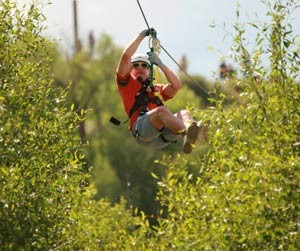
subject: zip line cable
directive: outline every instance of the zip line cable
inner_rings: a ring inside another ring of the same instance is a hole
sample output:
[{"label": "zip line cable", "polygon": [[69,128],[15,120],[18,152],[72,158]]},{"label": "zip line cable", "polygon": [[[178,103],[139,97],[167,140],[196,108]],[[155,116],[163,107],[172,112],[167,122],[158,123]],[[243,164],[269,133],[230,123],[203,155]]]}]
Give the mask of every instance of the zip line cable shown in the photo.
[{"label": "zip line cable", "polygon": [[[170,58],[179,68],[192,82],[193,83],[199,87],[204,94],[208,97],[212,97],[206,89],[205,89],[189,75],[180,65],[162,45],[160,43],[160,47]],[[137,0],[137,3],[141,12],[145,22],[149,30],[150,30],[150,27],[146,17],[142,8],[140,4],[139,0]]]},{"label": "zip line cable", "polygon": [[141,6],[139,2],[139,0],[137,0],[138,5],[141,12],[143,16],[145,22],[149,30],[150,30],[150,27],[145,15]]},{"label": "zip line cable", "polygon": [[206,89],[205,89],[189,75],[181,66],[171,55],[161,44],[160,46],[161,48],[172,60],[180,69],[195,85],[199,87],[204,94],[208,97],[212,97]]}]

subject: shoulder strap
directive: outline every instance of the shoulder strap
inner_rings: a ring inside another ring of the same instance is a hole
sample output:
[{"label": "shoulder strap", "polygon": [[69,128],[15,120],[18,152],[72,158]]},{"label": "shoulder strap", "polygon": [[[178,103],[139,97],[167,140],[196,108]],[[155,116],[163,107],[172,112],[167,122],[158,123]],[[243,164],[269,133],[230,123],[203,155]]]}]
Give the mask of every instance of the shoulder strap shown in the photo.
[{"label": "shoulder strap", "polygon": [[159,97],[160,96],[155,95],[155,91],[154,88],[151,88],[151,90],[154,94],[154,98],[149,97],[149,93],[148,93],[147,89],[150,85],[150,81],[147,79],[146,81],[142,81],[139,79],[138,79],[141,84],[141,88],[135,97],[135,102],[133,106],[130,110],[129,114],[129,118],[131,117],[133,113],[139,109],[143,110],[144,109],[146,110],[149,103],[154,103],[159,106],[162,106],[163,104],[163,103]]}]

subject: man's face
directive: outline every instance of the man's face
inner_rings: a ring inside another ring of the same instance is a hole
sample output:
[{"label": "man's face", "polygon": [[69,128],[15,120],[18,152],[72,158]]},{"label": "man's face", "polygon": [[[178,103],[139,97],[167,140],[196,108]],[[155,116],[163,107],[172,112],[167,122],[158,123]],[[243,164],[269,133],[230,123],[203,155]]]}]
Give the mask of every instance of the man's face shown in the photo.
[{"label": "man's face", "polygon": [[149,75],[150,71],[150,66],[146,63],[142,61],[138,61],[133,63],[132,62],[132,66],[131,71],[136,78],[140,77],[143,81],[145,81]]}]

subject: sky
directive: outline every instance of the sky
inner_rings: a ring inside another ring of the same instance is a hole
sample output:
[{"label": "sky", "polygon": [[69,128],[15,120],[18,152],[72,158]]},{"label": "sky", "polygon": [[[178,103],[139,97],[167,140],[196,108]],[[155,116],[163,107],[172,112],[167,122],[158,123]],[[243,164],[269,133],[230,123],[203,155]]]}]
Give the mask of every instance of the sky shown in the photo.
[{"label": "sky", "polygon": [[[108,33],[117,45],[124,47],[131,41],[136,34],[147,27],[138,5],[139,1],[150,27],[154,27],[157,32],[157,36],[163,46],[178,63],[184,54],[189,62],[187,71],[191,74],[198,74],[210,79],[214,78],[214,73],[218,71],[221,60],[225,57],[230,62],[232,39],[229,34],[233,32],[233,26],[236,22],[236,13],[238,3],[240,11],[240,22],[258,21],[262,23],[268,20],[266,14],[267,9],[261,0],[143,0],[77,0],[79,38],[83,43],[87,43],[89,31],[93,32],[97,40],[102,33]],[[47,19],[45,23],[47,27],[46,35],[58,41],[65,48],[73,48],[73,0],[51,0],[51,4],[44,4],[43,12]],[[300,34],[300,12],[299,8],[293,13],[295,34]],[[159,58],[173,69],[178,69],[175,63],[162,51]],[[142,53],[149,51],[149,40],[145,39],[137,52]],[[16,0],[18,4],[28,3],[33,0]],[[251,29],[247,34],[250,39],[256,35]]]}]

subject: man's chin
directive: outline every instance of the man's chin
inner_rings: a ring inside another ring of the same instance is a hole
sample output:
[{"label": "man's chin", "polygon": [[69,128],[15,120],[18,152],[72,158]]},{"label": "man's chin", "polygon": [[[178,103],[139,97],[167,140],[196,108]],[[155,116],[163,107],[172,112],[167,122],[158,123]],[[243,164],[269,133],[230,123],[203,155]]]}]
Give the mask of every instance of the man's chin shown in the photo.
[{"label": "man's chin", "polygon": [[146,76],[142,74],[138,74],[136,77],[136,78],[141,80],[144,81],[146,80]]}]

